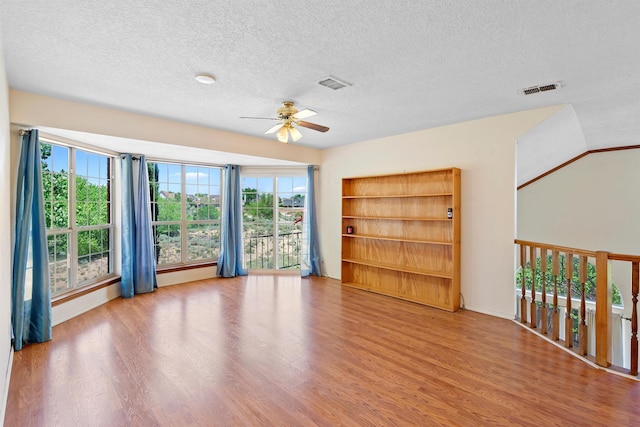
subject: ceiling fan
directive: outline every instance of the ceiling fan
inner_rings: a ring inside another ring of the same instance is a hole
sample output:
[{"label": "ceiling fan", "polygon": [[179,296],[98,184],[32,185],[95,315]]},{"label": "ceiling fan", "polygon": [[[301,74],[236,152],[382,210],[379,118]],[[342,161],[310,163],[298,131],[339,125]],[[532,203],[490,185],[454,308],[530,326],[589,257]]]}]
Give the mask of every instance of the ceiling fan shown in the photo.
[{"label": "ceiling fan", "polygon": [[322,132],[326,132],[330,129],[328,127],[301,120],[302,119],[316,115],[316,111],[308,109],[304,109],[299,111],[294,107],[294,102],[290,101],[284,101],[282,107],[277,110],[278,118],[252,117],[241,117],[239,118],[277,120],[281,122],[266,131],[265,134],[269,134],[276,133],[277,138],[280,142],[289,143],[289,135],[295,143],[303,136],[295,126],[299,126]]}]

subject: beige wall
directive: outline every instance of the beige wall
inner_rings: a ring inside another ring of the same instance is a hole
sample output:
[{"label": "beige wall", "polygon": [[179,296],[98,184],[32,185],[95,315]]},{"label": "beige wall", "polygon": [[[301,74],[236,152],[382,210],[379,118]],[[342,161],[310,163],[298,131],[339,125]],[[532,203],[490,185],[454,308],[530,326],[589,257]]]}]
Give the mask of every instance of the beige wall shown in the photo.
[{"label": "beige wall", "polygon": [[[517,192],[517,234],[520,239],[591,250],[597,250],[636,255],[640,254],[640,191],[637,186],[640,181],[640,149],[590,154]],[[631,297],[629,288],[630,278],[630,265],[625,263],[613,263],[612,280],[618,284],[624,300],[629,302]],[[627,303],[624,311],[628,314],[631,305]]]},{"label": "beige wall", "polygon": [[320,150],[253,137],[143,115],[120,111],[18,91],[11,89],[10,94],[11,122],[24,126],[42,126],[163,143],[184,145],[199,148],[299,162],[307,164],[319,164],[321,155]]},{"label": "beige wall", "polygon": [[11,366],[10,361],[12,352],[11,345],[11,300],[12,276],[11,215],[10,211],[11,201],[10,178],[10,126],[8,100],[8,90],[2,50],[0,41],[0,223],[3,227],[0,227],[0,392],[2,396],[0,403],[0,423],[3,421]]},{"label": "beige wall", "polygon": [[325,272],[329,277],[340,278],[341,226],[341,178],[346,177],[452,167],[462,168],[462,186],[461,287],[465,308],[507,318],[514,318],[513,278],[514,264],[515,212],[515,145],[519,137],[561,108],[557,106],[542,109],[504,115],[353,144],[324,151],[321,166],[321,188],[320,215],[322,219],[320,237]]}]

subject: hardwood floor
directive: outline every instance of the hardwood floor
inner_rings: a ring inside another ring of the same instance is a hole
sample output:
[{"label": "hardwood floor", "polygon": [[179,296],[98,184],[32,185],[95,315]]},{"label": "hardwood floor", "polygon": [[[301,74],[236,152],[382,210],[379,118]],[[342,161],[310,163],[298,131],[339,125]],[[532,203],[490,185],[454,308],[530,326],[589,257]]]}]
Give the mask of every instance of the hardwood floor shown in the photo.
[{"label": "hardwood floor", "polygon": [[303,279],[289,276],[253,276],[242,278],[209,280],[162,288],[153,293],[127,300],[118,299],[55,327],[53,342],[27,346],[14,356],[5,426],[230,426],[235,425],[264,426],[361,426],[500,425],[545,426],[638,425],[640,412],[640,383],[593,368],[512,322],[464,310],[452,313],[351,288],[342,288],[337,280],[322,278]]}]

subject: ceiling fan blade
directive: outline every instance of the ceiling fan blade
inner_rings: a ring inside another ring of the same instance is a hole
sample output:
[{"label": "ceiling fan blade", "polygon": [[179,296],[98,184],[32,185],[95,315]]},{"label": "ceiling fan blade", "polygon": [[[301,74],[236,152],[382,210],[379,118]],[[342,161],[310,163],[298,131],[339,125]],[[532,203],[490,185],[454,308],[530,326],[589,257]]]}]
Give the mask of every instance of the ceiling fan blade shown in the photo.
[{"label": "ceiling fan blade", "polygon": [[296,123],[300,126],[314,130],[321,132],[327,132],[329,129],[329,127],[324,126],[308,122],[302,121],[297,121]]},{"label": "ceiling fan blade", "polygon": [[297,112],[292,116],[296,119],[301,119],[305,118],[310,117],[317,114],[317,112],[313,110],[307,109],[305,109]]},{"label": "ceiling fan blade", "polygon": [[265,134],[269,134],[274,133],[284,126],[284,123],[280,123],[272,127],[265,132]]},{"label": "ceiling fan blade", "polygon": [[284,126],[281,126],[276,135],[279,141],[284,143],[288,143],[288,138],[287,127],[283,125]]},{"label": "ceiling fan blade", "polygon": [[273,120],[280,120],[280,118],[275,118],[257,117],[240,117],[238,118],[245,119],[256,119]]},{"label": "ceiling fan blade", "polygon": [[293,141],[295,142],[302,138],[302,134],[295,128],[290,126],[289,131]]}]

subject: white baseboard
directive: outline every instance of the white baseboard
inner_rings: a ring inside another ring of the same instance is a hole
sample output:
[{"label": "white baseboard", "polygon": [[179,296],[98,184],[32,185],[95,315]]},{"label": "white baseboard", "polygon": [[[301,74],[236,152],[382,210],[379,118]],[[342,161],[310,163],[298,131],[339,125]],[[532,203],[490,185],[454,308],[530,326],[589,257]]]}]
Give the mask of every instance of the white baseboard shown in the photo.
[{"label": "white baseboard", "polygon": [[1,403],[0,416],[0,420],[4,426],[4,421],[8,399],[9,389],[10,384],[14,353],[13,347],[11,344],[9,347],[10,354],[9,352],[8,363],[6,368],[5,379],[5,384],[3,398]]},{"label": "white baseboard", "polygon": [[217,266],[207,266],[204,267],[186,270],[163,273],[161,272],[157,274],[157,279],[158,287],[171,286],[171,285],[180,284],[192,281],[203,280],[216,277]]},{"label": "white baseboard", "polygon": [[89,293],[80,297],[56,306],[52,310],[52,325],[55,326],[101,305],[113,299],[117,298],[121,295],[120,286],[120,282],[118,282]]},{"label": "white baseboard", "polygon": [[515,317],[515,312],[513,313],[507,313],[498,311],[490,310],[483,309],[467,305],[465,305],[464,309],[467,310],[477,312],[483,314],[489,315],[495,317],[501,318],[509,320],[513,320]]}]

